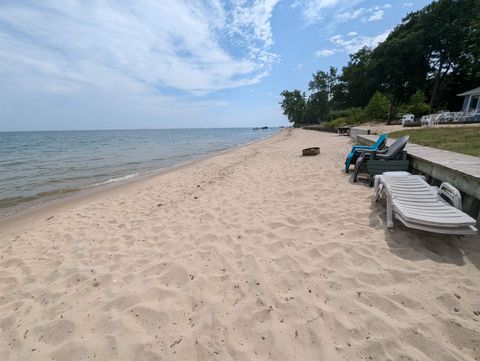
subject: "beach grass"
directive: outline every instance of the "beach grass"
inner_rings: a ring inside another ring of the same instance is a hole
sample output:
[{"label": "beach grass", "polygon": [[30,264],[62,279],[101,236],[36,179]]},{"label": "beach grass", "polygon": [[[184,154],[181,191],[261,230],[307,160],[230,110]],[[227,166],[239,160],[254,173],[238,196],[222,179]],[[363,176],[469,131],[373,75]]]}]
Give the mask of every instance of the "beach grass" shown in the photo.
[{"label": "beach grass", "polygon": [[397,131],[388,134],[392,138],[397,138],[404,135],[410,135],[410,142],[439,149],[447,150],[474,156],[480,156],[480,127],[463,127],[457,128],[448,127],[444,128],[412,129]]}]

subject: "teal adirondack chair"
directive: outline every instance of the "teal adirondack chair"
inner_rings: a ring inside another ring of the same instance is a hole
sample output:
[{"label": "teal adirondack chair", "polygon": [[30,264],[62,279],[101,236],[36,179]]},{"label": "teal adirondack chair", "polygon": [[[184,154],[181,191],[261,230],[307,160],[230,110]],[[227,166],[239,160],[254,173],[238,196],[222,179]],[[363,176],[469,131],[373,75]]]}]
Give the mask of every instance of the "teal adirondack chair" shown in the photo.
[{"label": "teal adirondack chair", "polygon": [[358,157],[361,153],[361,152],[366,150],[371,151],[377,151],[381,149],[385,146],[388,136],[387,134],[381,134],[375,143],[371,146],[353,146],[352,149],[347,155],[345,162],[345,172],[348,173],[351,164],[355,165],[355,163]]}]

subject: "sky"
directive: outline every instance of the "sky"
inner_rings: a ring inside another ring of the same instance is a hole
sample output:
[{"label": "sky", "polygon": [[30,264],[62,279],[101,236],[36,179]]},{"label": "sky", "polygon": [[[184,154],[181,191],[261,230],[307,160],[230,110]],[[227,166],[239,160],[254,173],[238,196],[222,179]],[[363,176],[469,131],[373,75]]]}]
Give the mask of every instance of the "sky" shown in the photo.
[{"label": "sky", "polygon": [[407,13],[421,9],[431,1],[422,0],[240,0],[235,1],[209,0],[36,0],[0,0],[0,131],[32,130],[184,128],[276,126],[288,124],[279,104],[281,90],[305,89],[314,72],[334,66],[340,68],[348,63],[349,55],[365,45],[373,47],[384,39]]}]

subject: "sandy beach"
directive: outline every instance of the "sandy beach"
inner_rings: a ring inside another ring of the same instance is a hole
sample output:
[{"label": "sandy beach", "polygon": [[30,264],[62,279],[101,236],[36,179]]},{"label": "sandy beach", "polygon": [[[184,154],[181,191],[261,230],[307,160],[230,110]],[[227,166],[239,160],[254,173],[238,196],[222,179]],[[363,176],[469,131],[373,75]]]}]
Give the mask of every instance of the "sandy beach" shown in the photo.
[{"label": "sandy beach", "polygon": [[[341,167],[352,140],[334,134],[288,128],[271,138],[203,160],[162,175],[92,196],[57,209],[48,209],[13,225],[3,224],[0,230],[0,360],[421,360],[480,360],[480,237],[443,236],[408,230],[397,223],[394,234],[386,230],[385,202],[372,203],[372,190],[365,181],[355,185]],[[321,146],[321,154],[316,157],[300,157],[302,147]]]}]

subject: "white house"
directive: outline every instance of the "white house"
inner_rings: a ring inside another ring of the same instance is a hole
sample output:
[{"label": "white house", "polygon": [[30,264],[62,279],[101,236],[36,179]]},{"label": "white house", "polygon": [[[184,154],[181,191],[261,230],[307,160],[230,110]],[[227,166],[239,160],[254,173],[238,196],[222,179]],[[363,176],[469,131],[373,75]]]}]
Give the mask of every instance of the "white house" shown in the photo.
[{"label": "white house", "polygon": [[480,121],[480,100],[479,102],[480,94],[480,87],[468,91],[457,95],[459,96],[463,96],[464,100],[462,110],[463,116],[461,117],[470,118],[473,120]]}]

